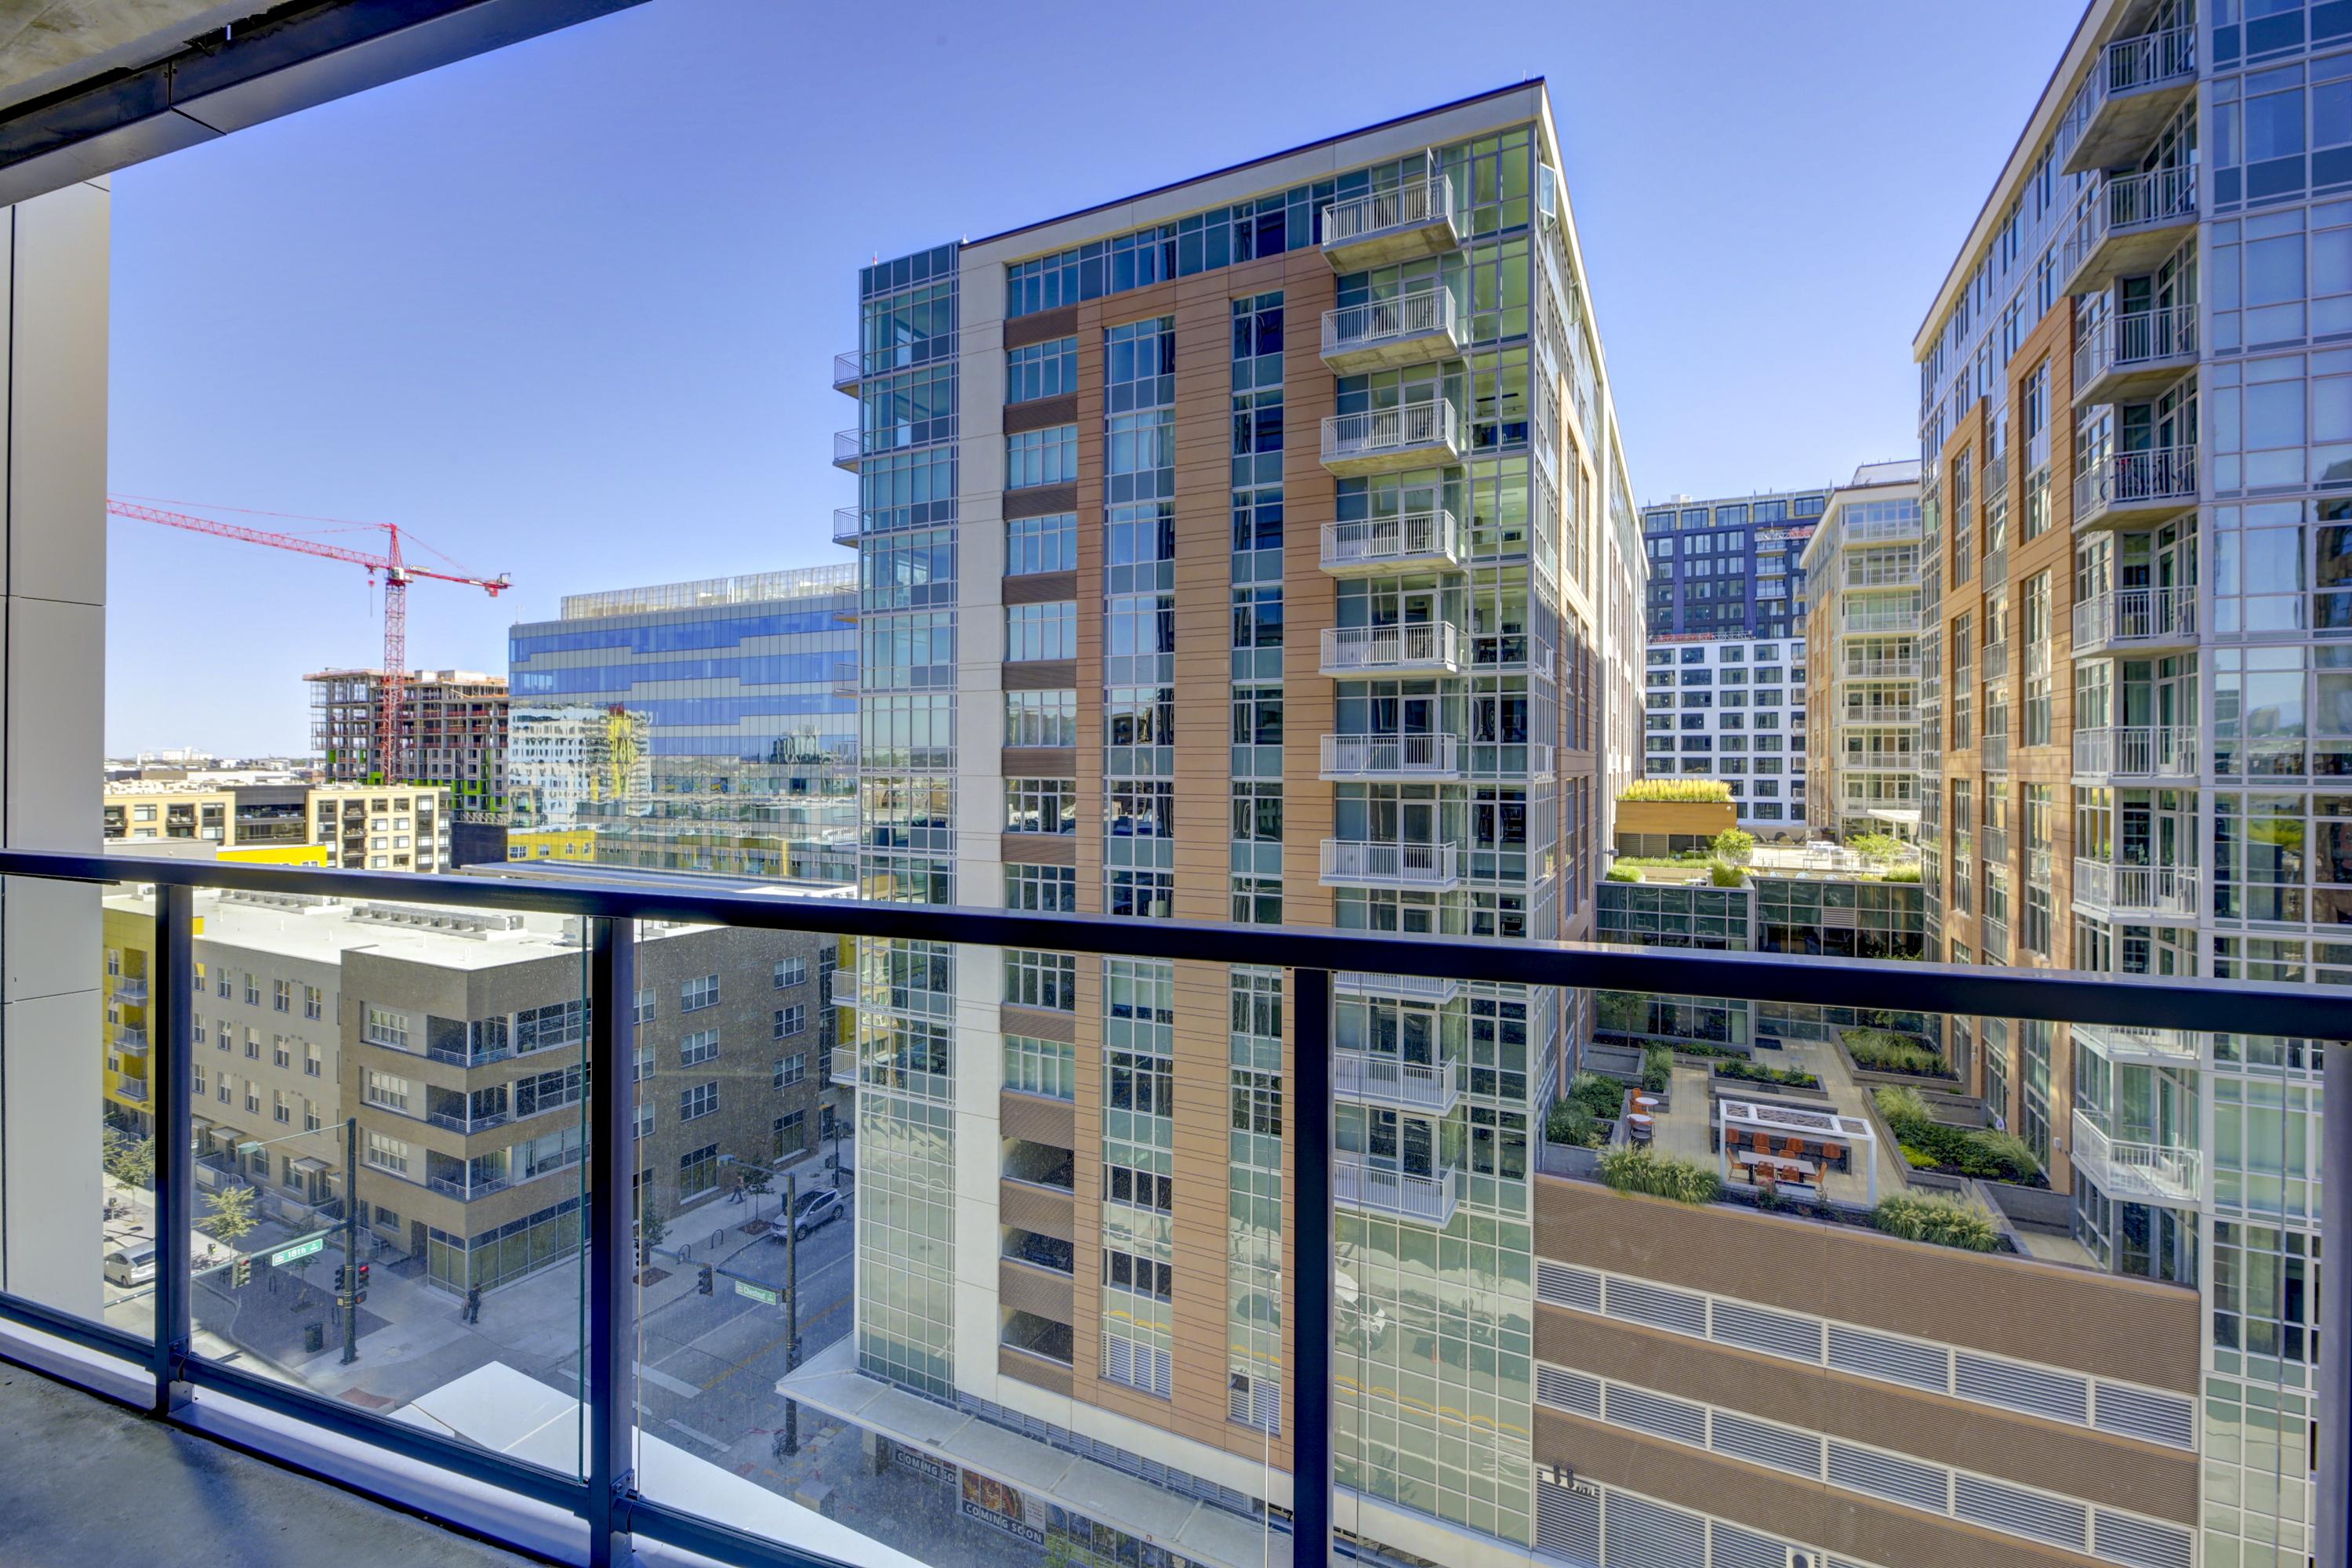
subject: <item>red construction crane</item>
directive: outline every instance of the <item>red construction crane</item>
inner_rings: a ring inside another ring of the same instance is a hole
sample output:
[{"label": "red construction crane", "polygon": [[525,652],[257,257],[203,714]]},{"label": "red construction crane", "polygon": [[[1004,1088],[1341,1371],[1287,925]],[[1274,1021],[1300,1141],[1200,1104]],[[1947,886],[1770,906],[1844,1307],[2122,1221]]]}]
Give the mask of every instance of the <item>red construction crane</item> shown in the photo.
[{"label": "red construction crane", "polygon": [[205,519],[110,497],[106,508],[111,515],[355,563],[367,569],[372,581],[381,573],[383,585],[383,663],[376,718],[376,761],[386,783],[408,782],[399,721],[407,669],[405,645],[405,592],[411,579],[425,578],[483,588],[492,598],[512,584],[505,573],[491,580],[413,566],[404,560],[401,531],[395,523],[362,523],[340,525],[381,530],[386,539],[383,553],[374,554],[313,538]]}]

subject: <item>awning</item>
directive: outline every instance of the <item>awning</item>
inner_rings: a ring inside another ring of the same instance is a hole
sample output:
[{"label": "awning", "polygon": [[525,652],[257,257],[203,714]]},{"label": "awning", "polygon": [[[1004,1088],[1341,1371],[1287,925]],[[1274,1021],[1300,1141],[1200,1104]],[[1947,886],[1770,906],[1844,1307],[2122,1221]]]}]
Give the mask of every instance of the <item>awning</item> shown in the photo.
[{"label": "awning", "polygon": [[328,1163],[321,1159],[310,1156],[301,1156],[290,1162],[290,1170],[306,1174],[323,1173],[330,1169]]},{"label": "awning", "polygon": [[1866,815],[1872,818],[1900,826],[1917,827],[1921,821],[1921,813],[1916,809],[1893,808],[1872,808]]}]

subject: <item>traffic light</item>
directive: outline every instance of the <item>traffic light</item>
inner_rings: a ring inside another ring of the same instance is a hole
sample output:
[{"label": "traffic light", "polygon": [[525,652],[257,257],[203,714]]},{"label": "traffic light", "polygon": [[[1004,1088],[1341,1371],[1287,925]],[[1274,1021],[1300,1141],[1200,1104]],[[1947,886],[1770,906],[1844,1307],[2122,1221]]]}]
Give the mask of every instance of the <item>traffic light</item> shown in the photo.
[{"label": "traffic light", "polygon": [[365,1300],[368,1289],[371,1266],[367,1261],[357,1264],[353,1272],[352,1297],[352,1304],[356,1305]]},{"label": "traffic light", "polygon": [[346,1267],[339,1265],[336,1268],[334,1277],[333,1289],[335,1294],[340,1297],[347,1291],[348,1271]]},{"label": "traffic light", "polygon": [[233,1288],[242,1289],[251,1281],[252,1263],[249,1257],[238,1256],[231,1266]]},{"label": "traffic light", "polygon": [[698,1267],[698,1293],[708,1296],[715,1294],[715,1273],[713,1266],[707,1264]]}]

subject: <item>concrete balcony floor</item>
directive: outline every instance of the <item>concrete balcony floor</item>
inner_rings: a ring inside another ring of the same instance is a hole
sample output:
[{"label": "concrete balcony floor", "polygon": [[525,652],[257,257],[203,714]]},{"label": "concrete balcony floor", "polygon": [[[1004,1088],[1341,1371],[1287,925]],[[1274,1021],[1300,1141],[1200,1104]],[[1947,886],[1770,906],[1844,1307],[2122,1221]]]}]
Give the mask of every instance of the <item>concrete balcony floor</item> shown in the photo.
[{"label": "concrete balcony floor", "polygon": [[[102,1561],[135,1562],[159,1568],[215,1568],[231,1559],[245,1568],[314,1568],[318,1563],[399,1563],[407,1568],[517,1568],[534,1562],[172,1426],[17,1366],[0,1364],[0,1426],[20,1462],[0,1466],[0,1518],[7,1519],[5,1562],[26,1568],[67,1568]],[[93,1496],[93,1479],[100,1477],[104,1496]],[[57,1462],[22,1462],[46,1454]]]}]

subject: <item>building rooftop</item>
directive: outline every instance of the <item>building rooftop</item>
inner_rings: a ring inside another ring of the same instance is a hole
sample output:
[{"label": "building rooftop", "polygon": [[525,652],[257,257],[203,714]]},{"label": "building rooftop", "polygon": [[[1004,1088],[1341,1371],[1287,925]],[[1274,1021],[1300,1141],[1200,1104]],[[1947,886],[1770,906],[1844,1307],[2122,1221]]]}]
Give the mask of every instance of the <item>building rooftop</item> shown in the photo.
[{"label": "building rooftop", "polygon": [[563,595],[559,618],[568,621],[694,609],[844,594],[856,590],[857,565],[854,561],[731,576]]}]

